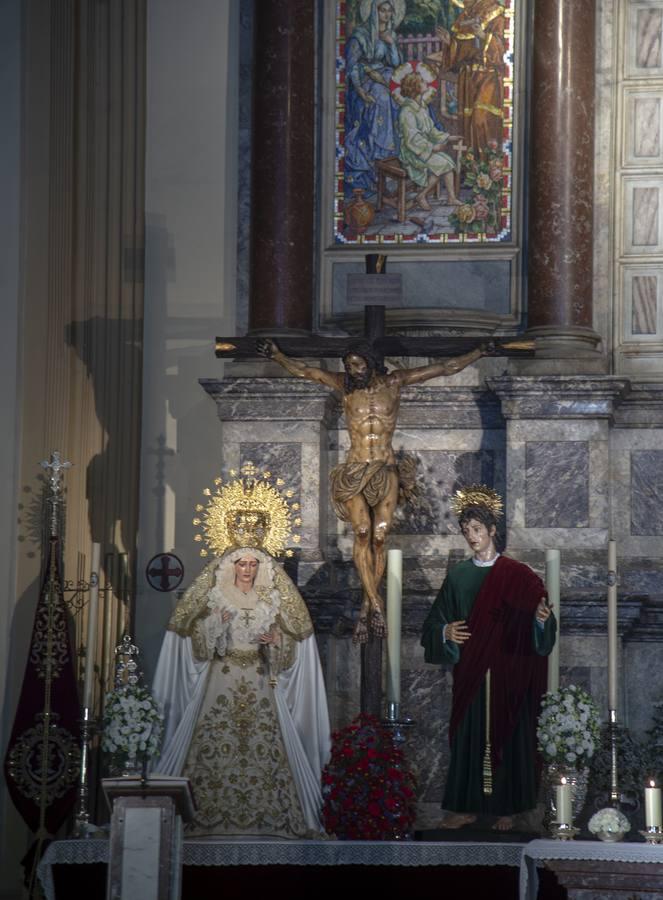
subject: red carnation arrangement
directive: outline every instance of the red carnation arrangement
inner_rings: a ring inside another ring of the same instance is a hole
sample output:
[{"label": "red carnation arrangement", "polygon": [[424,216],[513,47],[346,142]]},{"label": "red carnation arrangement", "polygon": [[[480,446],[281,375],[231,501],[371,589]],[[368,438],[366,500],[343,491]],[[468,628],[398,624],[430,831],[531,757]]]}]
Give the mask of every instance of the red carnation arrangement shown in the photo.
[{"label": "red carnation arrangement", "polygon": [[375,717],[362,714],[344,729],[332,735],[332,755],[322,774],[323,820],[326,830],[341,840],[394,840],[408,838],[416,817],[415,780],[406,764],[403,752],[394,745],[390,731]]}]

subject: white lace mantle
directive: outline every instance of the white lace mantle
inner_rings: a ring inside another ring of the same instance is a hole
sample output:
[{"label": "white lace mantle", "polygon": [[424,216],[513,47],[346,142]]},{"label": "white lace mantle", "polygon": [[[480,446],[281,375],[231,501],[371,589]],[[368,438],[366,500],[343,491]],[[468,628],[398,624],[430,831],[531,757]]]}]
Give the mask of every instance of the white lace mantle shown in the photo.
[{"label": "white lace mantle", "polygon": [[[241,617],[236,601],[241,600],[237,595],[242,593],[236,588],[221,588],[217,583],[209,591],[207,605],[211,611],[201,624],[201,629],[204,635],[208,659],[215,655],[224,656],[226,652],[234,647],[244,647],[257,644],[261,635],[267,633],[273,625],[280,610],[281,602],[280,593],[276,590],[259,589],[250,593],[256,598],[253,615],[248,623]],[[231,616],[227,621],[223,621],[223,612],[228,612]]]}]

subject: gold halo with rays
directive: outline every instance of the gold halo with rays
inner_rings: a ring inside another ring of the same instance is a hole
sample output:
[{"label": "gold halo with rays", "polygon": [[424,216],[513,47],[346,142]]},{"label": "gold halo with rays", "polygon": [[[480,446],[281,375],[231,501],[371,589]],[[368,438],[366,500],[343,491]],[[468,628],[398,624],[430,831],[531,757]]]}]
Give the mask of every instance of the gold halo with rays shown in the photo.
[{"label": "gold halo with rays", "polygon": [[[230,469],[231,480],[224,484],[221,476],[214,479],[214,489],[206,488],[203,492],[208,501],[204,504],[197,504],[193,524],[201,530],[193,536],[195,541],[207,545],[200,550],[200,556],[220,556],[232,547],[255,547],[263,550],[274,556],[284,555],[293,556],[293,550],[285,549],[288,542],[299,543],[302,538],[292,529],[301,525],[298,503],[289,503],[287,499],[293,497],[294,493],[290,488],[282,492],[278,489],[286,483],[280,478],[274,478],[268,470],[261,471],[250,461],[241,466],[239,475],[236,470]],[[297,513],[293,521],[292,512]]]},{"label": "gold halo with rays", "polygon": [[457,490],[450,504],[452,511],[457,518],[461,516],[465,509],[472,506],[483,506],[488,508],[497,519],[503,515],[503,502],[501,496],[494,490],[485,485],[479,484],[474,484],[465,488]]}]

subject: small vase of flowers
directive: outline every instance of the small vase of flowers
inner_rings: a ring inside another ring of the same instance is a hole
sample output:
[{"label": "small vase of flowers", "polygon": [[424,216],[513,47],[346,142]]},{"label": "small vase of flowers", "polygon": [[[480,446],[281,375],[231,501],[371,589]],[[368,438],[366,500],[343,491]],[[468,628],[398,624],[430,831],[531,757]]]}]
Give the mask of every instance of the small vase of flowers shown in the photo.
[{"label": "small vase of flowers", "polygon": [[[593,700],[586,691],[574,684],[555,692],[546,693],[543,698],[541,712],[538,719],[537,736],[540,751],[547,766],[547,783],[552,790],[564,776],[571,787],[573,817],[577,817],[581,811],[587,796],[589,770],[587,764],[598,748],[600,736],[600,722],[598,710]],[[551,790],[551,806],[554,814],[555,793]]]}]

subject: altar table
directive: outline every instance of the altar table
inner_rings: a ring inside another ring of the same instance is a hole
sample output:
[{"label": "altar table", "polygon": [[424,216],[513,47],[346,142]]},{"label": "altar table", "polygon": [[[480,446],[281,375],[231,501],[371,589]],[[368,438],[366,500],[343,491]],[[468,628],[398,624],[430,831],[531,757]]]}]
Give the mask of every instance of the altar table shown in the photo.
[{"label": "altar table", "polygon": [[566,887],[570,900],[574,898],[574,888],[581,892],[583,898],[634,898],[640,900],[663,900],[663,846],[626,842],[606,843],[599,841],[579,841],[535,840],[523,846],[520,876],[520,900],[536,900],[538,892],[537,864],[548,862],[561,884]]},{"label": "altar table", "polygon": [[[252,840],[244,838],[236,841],[219,839],[207,840],[185,840],[183,851],[183,866],[272,866],[276,865],[307,866],[505,866],[518,868],[521,864],[524,843],[425,842],[421,841],[391,842],[343,841],[326,840],[296,841]],[[54,865],[108,863],[108,841],[96,839],[54,841],[47,849],[38,867],[38,875],[47,900],[56,900],[52,869]]]}]

